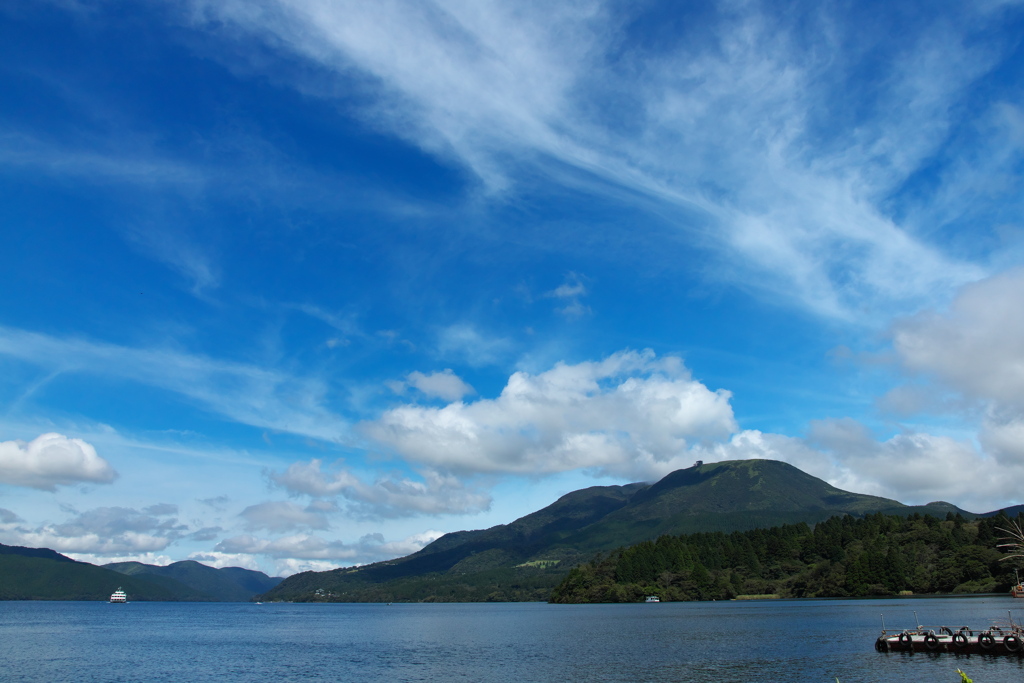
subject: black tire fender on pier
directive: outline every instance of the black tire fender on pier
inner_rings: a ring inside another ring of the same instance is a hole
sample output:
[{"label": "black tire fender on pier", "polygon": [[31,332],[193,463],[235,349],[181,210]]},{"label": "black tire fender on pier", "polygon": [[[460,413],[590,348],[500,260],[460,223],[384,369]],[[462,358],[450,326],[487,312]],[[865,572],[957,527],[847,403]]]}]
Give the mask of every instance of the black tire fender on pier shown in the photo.
[{"label": "black tire fender on pier", "polygon": [[889,652],[889,642],[884,636],[880,636],[876,641],[875,646],[876,651],[881,652]]},{"label": "black tire fender on pier", "polygon": [[952,642],[955,647],[960,648],[965,647],[968,643],[968,637],[963,631],[955,633],[952,638]]},{"label": "black tire fender on pier", "polygon": [[1019,636],[1011,634],[1004,637],[1002,642],[1007,651],[1012,652],[1019,652],[1024,644]]},{"label": "black tire fender on pier", "polygon": [[943,626],[942,626],[940,630],[940,633],[951,636],[953,636],[954,632],[949,627]]},{"label": "black tire fender on pier", "polygon": [[938,649],[940,644],[937,636],[933,633],[928,633],[924,638],[925,644],[928,650],[934,650]]},{"label": "black tire fender on pier", "polygon": [[912,647],[913,643],[912,635],[908,632],[904,632],[899,635],[898,640],[901,646]]},{"label": "black tire fender on pier", "polygon": [[995,644],[995,638],[990,632],[986,631],[979,634],[977,641],[980,647],[985,650],[991,649]]}]

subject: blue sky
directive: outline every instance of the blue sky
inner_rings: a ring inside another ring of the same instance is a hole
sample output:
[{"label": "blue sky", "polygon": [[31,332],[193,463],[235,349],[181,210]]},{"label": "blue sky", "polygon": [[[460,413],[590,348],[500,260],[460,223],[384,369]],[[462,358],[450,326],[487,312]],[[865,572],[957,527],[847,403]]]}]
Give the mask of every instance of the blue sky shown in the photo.
[{"label": "blue sky", "polygon": [[698,459],[776,458],[847,489],[915,503],[945,500],[977,512],[1019,503],[1024,469],[1024,47],[1021,3],[487,2],[208,1],[52,0],[5,3],[0,12],[0,200],[4,297],[0,297],[0,543],[51,547],[89,562],[198,560],[283,574],[373,561],[411,552],[443,532],[507,523],[579,487],[657,479]]}]

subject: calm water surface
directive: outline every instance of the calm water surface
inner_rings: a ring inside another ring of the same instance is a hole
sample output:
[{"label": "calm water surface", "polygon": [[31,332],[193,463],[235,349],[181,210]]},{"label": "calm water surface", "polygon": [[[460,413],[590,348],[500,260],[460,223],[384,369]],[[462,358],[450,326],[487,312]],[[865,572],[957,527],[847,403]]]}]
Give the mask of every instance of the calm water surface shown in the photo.
[{"label": "calm water surface", "polygon": [[1016,604],[1003,596],[979,598],[730,602],[568,606],[531,603],[505,604],[347,604],[131,603],[0,602],[0,680],[13,682],[218,681],[588,681],[815,682],[958,683],[957,667],[980,683],[1024,682],[1024,659],[974,656],[878,653],[872,648],[884,613],[887,627],[913,627],[915,609],[922,624],[979,627],[1003,619]]}]

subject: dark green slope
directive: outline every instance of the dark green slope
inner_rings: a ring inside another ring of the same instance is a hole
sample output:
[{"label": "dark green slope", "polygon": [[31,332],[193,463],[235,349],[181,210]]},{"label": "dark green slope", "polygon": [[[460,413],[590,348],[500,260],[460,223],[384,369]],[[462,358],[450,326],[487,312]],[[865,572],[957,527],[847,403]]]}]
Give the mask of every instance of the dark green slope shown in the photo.
[{"label": "dark green slope", "polygon": [[671,473],[658,482],[636,493],[627,506],[611,513],[583,533],[576,541],[589,549],[604,550],[655,538],[661,535],[714,531],[736,531],[802,522],[815,523],[842,514],[860,515],[880,510],[897,510],[906,506],[894,500],[843,491],[786,463],[769,460],[743,460],[700,465]]},{"label": "dark green slope", "polygon": [[143,577],[131,577],[87,563],[75,561],[51,550],[0,545],[0,600],[108,600],[112,592],[120,587],[126,591],[130,601],[177,600],[197,600],[203,598],[196,591],[173,580],[153,581]]},{"label": "dark green slope", "polygon": [[637,483],[624,486],[593,487],[567,494],[550,506],[512,522],[487,529],[449,533],[413,555],[362,567],[294,575],[261,597],[265,599],[397,600],[416,599],[517,599],[542,592],[554,577],[563,574],[570,566],[599,552],[656,538],[661,535],[713,531],[736,531],[802,522],[815,523],[836,515],[860,515],[877,511],[904,515],[927,511],[944,513],[958,509],[942,502],[914,508],[889,499],[842,491],[786,463],[767,460],[744,460],[701,465],[674,472],[652,485]]},{"label": "dark green slope", "polygon": [[111,563],[104,567],[128,576],[142,577],[155,582],[170,580],[188,587],[210,601],[247,601],[254,595],[270,589],[280,581],[263,573],[239,568],[216,569],[194,561],[186,560],[163,566],[150,565],[137,562]]},{"label": "dark green slope", "polygon": [[223,575],[229,578],[236,584],[245,590],[248,594],[250,598],[254,595],[264,592],[271,589],[282,581],[282,577],[271,577],[262,572],[236,567],[226,567],[217,570]]}]

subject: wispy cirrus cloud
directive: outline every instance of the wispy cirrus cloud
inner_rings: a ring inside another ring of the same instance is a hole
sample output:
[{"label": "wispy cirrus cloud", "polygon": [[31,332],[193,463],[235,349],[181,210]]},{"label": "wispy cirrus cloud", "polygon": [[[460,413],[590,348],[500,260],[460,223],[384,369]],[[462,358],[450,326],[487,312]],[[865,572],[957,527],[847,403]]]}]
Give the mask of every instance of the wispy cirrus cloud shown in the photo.
[{"label": "wispy cirrus cloud", "polygon": [[959,259],[912,225],[899,222],[891,208],[913,209],[914,199],[898,197],[903,187],[946,145],[960,117],[973,115],[957,105],[975,83],[998,65],[1007,48],[974,40],[996,16],[967,7],[909,26],[896,48],[852,50],[848,46],[861,38],[857,10],[829,4],[799,23],[758,3],[720,7],[713,21],[701,22],[701,35],[683,33],[669,43],[633,40],[628,28],[644,8],[585,1],[553,8],[541,3],[382,2],[376,3],[276,0],[243,3],[194,1],[191,18],[196,26],[212,30],[228,25],[266,44],[339,76],[370,76],[365,118],[433,153],[457,160],[475,172],[493,192],[509,188],[524,167],[545,168],[565,180],[565,169],[576,169],[578,184],[588,176],[649,198],[674,215],[697,243],[721,255],[706,273],[829,316],[855,318],[879,306],[905,310],[985,275],[985,267]]},{"label": "wispy cirrus cloud", "polygon": [[577,318],[590,313],[590,307],[583,303],[583,298],[588,292],[583,276],[575,272],[571,272],[566,275],[564,282],[555,289],[545,293],[544,297],[557,299],[562,305],[555,311],[568,318]]},{"label": "wispy cirrus cloud", "polygon": [[348,435],[348,422],[323,405],[327,387],[320,379],[296,377],[274,370],[165,349],[129,347],[75,338],[62,338],[10,328],[0,328],[0,355],[35,365],[56,373],[77,373],[125,379],[179,394],[214,414],[248,425],[327,440],[340,440]]},{"label": "wispy cirrus cloud", "polygon": [[457,323],[443,328],[438,331],[436,346],[437,354],[442,358],[456,359],[460,362],[475,367],[498,364],[509,359],[514,347],[508,339],[481,332],[476,325],[465,323]]}]

